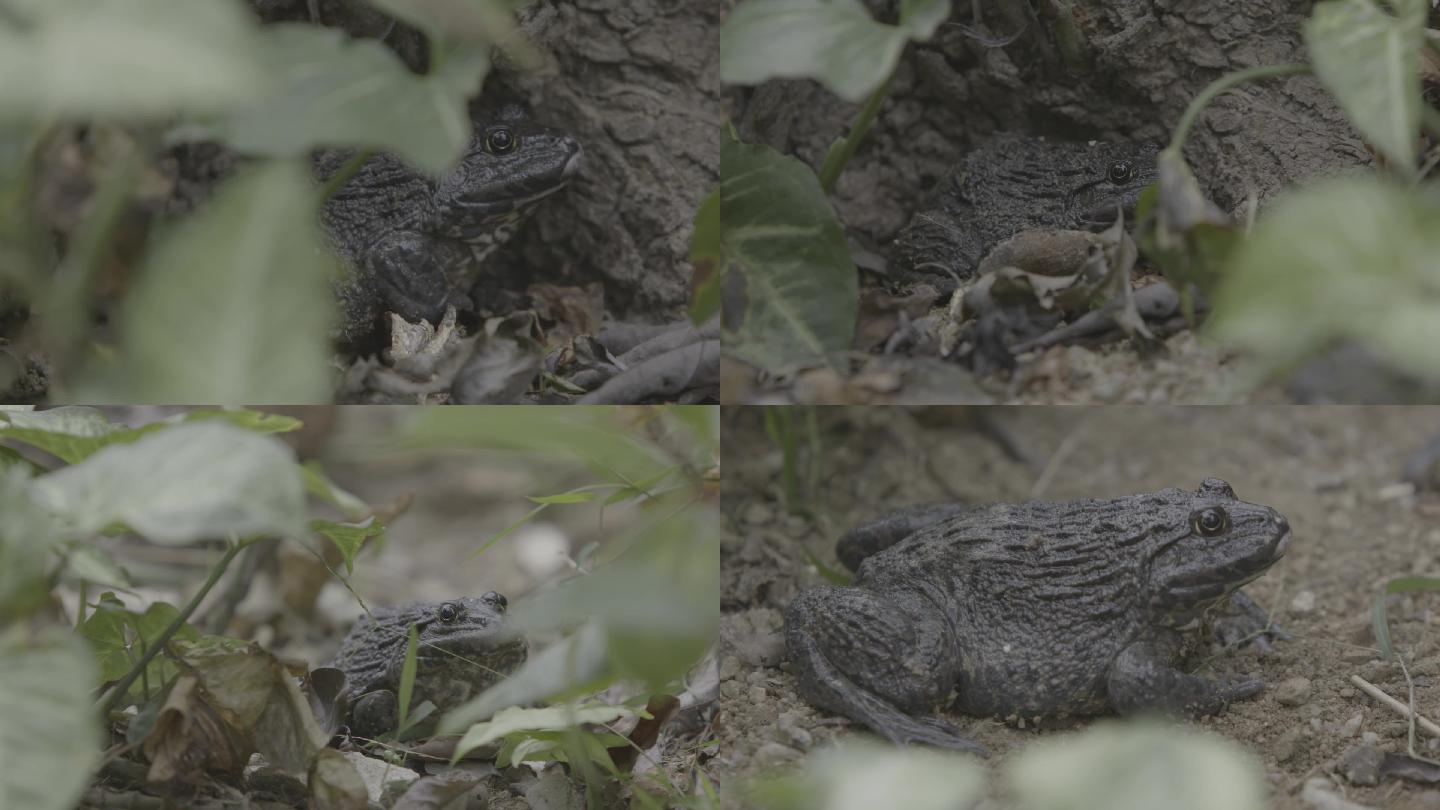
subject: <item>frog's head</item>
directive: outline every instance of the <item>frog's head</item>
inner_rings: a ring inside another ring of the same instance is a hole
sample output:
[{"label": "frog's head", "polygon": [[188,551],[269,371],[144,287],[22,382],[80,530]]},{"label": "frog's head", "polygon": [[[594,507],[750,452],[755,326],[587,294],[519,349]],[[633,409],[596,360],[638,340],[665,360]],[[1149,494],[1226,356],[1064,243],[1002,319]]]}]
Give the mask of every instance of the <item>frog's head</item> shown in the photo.
[{"label": "frog's head", "polygon": [[1105,228],[1115,221],[1117,205],[1124,210],[1127,222],[1133,218],[1133,212],[1143,190],[1158,179],[1157,158],[1161,145],[1151,142],[1135,143],[1096,143],[1087,151],[1083,174],[1069,201],[1069,209],[1079,225],[1095,229]]},{"label": "frog's head", "polygon": [[459,165],[438,181],[435,194],[440,230],[447,235],[469,242],[485,242],[501,225],[517,222],[543,198],[561,189],[580,168],[582,149],[575,139],[561,132],[531,122],[515,107],[508,107],[492,120],[477,124],[470,144]]},{"label": "frog's head", "polygon": [[[417,631],[417,677],[432,680],[454,679],[482,685],[494,683],[515,670],[526,658],[526,643],[508,627],[504,616],[507,605],[506,597],[494,592],[478,597],[463,597],[435,603],[415,603],[401,613],[403,620],[414,623]],[[398,665],[403,665],[404,642],[399,645]],[[408,633],[408,627],[396,627],[401,634]]]},{"label": "frog's head", "polygon": [[1165,503],[1166,527],[1153,533],[1149,568],[1150,604],[1160,613],[1180,617],[1193,615],[1266,571],[1289,548],[1291,535],[1287,520],[1271,507],[1240,501],[1226,481],[1207,478],[1195,493],[1171,488],[1156,495]]}]

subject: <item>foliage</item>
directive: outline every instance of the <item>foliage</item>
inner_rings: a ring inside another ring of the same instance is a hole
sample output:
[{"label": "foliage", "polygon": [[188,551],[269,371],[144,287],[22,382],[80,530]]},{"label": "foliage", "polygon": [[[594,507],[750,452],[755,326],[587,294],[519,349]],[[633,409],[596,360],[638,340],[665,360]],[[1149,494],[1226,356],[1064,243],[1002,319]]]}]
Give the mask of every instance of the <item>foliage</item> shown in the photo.
[{"label": "foliage", "polygon": [[[458,160],[471,134],[466,102],[481,86],[497,42],[517,65],[534,64],[534,54],[514,25],[510,0],[450,0],[419,3],[376,1],[429,34],[433,57],[426,75],[414,75],[378,41],[348,42],[337,32],[292,25],[259,26],[244,0],[6,0],[0,7],[0,72],[28,79],[0,84],[0,291],[7,309],[22,301],[38,314],[37,349],[52,359],[51,399],[99,402],[214,401],[323,402],[333,395],[327,361],[335,305],[329,286],[335,271],[317,232],[319,192],[303,159],[315,147],[385,149],[430,172],[439,173]],[[222,183],[213,201],[194,214],[140,235],[130,210],[140,201],[154,208],[164,179],[154,166],[156,144],[212,138],[254,158],[249,169]],[[101,296],[118,314],[118,344],[90,344],[89,314]],[[76,124],[86,125],[83,176],[61,179],[54,152],[75,140]],[[41,205],[57,182],[94,187],[88,204],[58,213]],[[71,221],[68,254],[57,264],[48,234],[57,215]],[[119,259],[125,283],[115,284],[118,246],[143,243],[140,259]]]},{"label": "foliage", "polygon": [[741,0],[721,27],[721,72],[723,82],[752,85],[774,78],[807,78],[819,81],[848,102],[870,97],[847,134],[833,143],[818,176],[808,167],[765,146],[726,142],[722,147],[720,216],[721,270],[720,291],[725,305],[725,351],[765,370],[784,372],[805,364],[839,364],[852,342],[858,303],[858,280],[840,224],[826,197],[873,122],[906,42],[928,40],[950,12],[950,0],[904,0],[897,26],[873,21],[859,0]]},{"label": "foliage", "polygon": [[[1079,733],[1029,745],[1006,765],[1002,774],[1016,810],[1079,810],[1102,807],[1112,810],[1147,810],[1158,807],[1192,810],[1259,810],[1266,806],[1266,785],[1259,764],[1240,747],[1219,737],[1146,720],[1104,722]],[[887,806],[923,809],[969,807],[985,798],[985,770],[970,756],[921,748],[898,748],[850,742],[816,751],[800,774],[755,781],[744,790],[752,805],[764,810],[843,810]]]}]

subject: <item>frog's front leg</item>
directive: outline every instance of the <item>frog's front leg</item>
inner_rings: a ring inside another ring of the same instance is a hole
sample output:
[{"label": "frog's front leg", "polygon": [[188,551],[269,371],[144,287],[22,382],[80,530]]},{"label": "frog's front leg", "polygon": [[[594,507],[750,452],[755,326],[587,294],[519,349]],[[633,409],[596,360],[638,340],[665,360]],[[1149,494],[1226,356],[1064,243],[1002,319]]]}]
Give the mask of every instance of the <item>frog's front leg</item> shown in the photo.
[{"label": "frog's front leg", "polygon": [[1215,608],[1209,616],[1210,629],[1215,638],[1226,648],[1247,644],[1261,654],[1271,652],[1275,641],[1289,641],[1292,637],[1288,632],[1272,623],[1267,612],[1245,593],[1237,590],[1231,593],[1230,597]]},{"label": "frog's front leg", "polygon": [[897,543],[914,533],[932,524],[963,514],[972,508],[965,504],[957,502],[936,502],[905,507],[855,527],[850,530],[837,541],[836,550],[838,559],[852,572],[857,571],[864,559]]},{"label": "frog's front leg", "polygon": [[1224,683],[1180,671],[1172,664],[1180,658],[1181,639],[1178,633],[1164,630],[1152,638],[1133,642],[1120,653],[1112,664],[1107,683],[1109,700],[1115,710],[1123,714],[1150,711],[1197,716],[1219,713],[1232,702],[1252,697],[1263,691],[1264,683],[1258,680],[1246,680]]},{"label": "frog's front leg", "polygon": [[394,729],[398,721],[398,700],[395,692],[387,689],[381,689],[363,694],[356,700],[351,709],[351,735],[362,738],[373,739]]},{"label": "frog's front leg", "polygon": [[423,320],[436,324],[443,315],[449,294],[449,287],[437,240],[429,234],[415,230],[401,230],[386,235],[369,250],[366,260],[366,269],[377,287],[382,307],[412,322]]}]

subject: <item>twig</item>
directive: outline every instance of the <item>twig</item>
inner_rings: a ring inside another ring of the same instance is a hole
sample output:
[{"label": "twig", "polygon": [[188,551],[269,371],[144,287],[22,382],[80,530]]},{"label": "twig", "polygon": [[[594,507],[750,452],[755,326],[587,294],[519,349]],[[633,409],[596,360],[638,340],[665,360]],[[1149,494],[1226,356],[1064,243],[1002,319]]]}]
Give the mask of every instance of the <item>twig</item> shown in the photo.
[{"label": "twig", "polygon": [[1440,738],[1440,726],[1420,715],[1412,709],[1357,675],[1352,675],[1350,679],[1352,683],[1378,701],[1401,715],[1413,720],[1418,726],[1434,737]]},{"label": "twig", "polygon": [[1085,433],[1089,421],[1088,417],[1083,419],[1069,432],[1048,460],[1045,467],[1032,486],[1030,493],[1030,500],[1038,500],[1047,488],[1060,467],[1074,450]]}]

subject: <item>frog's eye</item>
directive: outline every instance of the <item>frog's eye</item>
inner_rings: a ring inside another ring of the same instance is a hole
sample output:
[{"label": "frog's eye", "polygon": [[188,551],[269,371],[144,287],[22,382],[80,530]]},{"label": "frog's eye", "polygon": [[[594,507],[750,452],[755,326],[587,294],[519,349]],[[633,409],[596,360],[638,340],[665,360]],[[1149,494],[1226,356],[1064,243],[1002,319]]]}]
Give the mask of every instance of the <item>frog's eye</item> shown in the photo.
[{"label": "frog's eye", "polygon": [[1192,517],[1192,526],[1194,531],[1202,536],[1211,537],[1224,533],[1229,527],[1229,521],[1228,514],[1222,509],[1218,507],[1210,507],[1198,511]]},{"label": "frog's eye", "polygon": [[1130,162],[1126,161],[1115,161],[1109,167],[1107,173],[1107,178],[1111,183],[1119,185],[1130,182],[1134,178],[1135,174],[1134,168]]},{"label": "frog's eye", "polygon": [[490,130],[485,137],[485,148],[494,155],[503,155],[514,151],[519,146],[519,138],[509,128],[501,126]]},{"label": "frog's eye", "polygon": [[458,618],[459,612],[458,608],[452,603],[443,603],[438,611],[438,616],[441,621],[446,623],[450,623],[454,621]]},{"label": "frog's eye", "polygon": [[492,591],[483,595],[482,599],[490,604],[503,613],[508,605],[508,600],[502,595],[496,592]]}]

